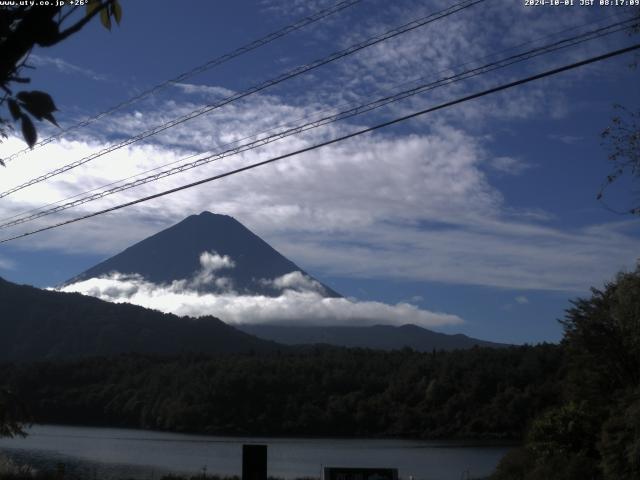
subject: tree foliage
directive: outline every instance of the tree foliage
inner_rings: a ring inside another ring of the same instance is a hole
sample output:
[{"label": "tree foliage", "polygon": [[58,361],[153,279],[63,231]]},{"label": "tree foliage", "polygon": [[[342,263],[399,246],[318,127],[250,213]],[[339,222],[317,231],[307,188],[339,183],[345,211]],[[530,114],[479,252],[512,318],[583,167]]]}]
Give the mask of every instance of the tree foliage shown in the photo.
[{"label": "tree foliage", "polygon": [[221,356],[194,354],[171,357],[128,355],[111,358],[95,358],[69,362],[0,367],[0,378],[5,378],[27,401],[35,422],[117,426],[220,434],[265,435],[386,436],[430,438],[521,438],[531,418],[554,404],[559,394],[562,354],[556,345],[499,349],[483,348],[451,352],[421,353],[410,350],[387,352],[361,349],[315,348],[303,352]]},{"label": "tree foliage", "polygon": [[23,74],[26,68],[32,68],[27,64],[29,55],[34,47],[50,47],[55,45],[81,30],[92,18],[99,15],[102,23],[106,28],[111,29],[111,17],[119,24],[122,14],[122,10],[117,0],[88,0],[85,13],[81,18],[70,24],[68,20],[79,7],[71,6],[57,6],[52,2],[48,5],[38,5],[33,2],[17,2],[13,5],[0,7],[0,88],[5,94],[0,100],[0,105],[5,104],[9,114],[9,118],[0,117],[0,135],[7,138],[7,128],[12,128],[12,122],[19,123],[24,139],[31,148],[37,142],[37,133],[33,118],[39,121],[46,120],[57,125],[53,114],[57,109],[50,95],[45,92],[37,90],[15,92],[15,86],[29,83],[30,79]]},{"label": "tree foliage", "polygon": [[560,403],[541,414],[533,421],[528,433],[525,448],[508,456],[501,463],[493,478],[519,478],[524,480],[585,478],[611,480],[640,478],[640,266],[633,272],[621,273],[602,290],[592,289],[591,298],[576,299],[563,320],[564,336],[561,346],[566,355],[566,373],[563,380],[563,390]]},{"label": "tree foliage", "polygon": [[635,391],[630,391],[623,395],[615,402],[611,414],[603,425],[599,446],[602,459],[602,470],[605,478],[640,478],[640,389],[636,388]]},{"label": "tree foliage", "polygon": [[[608,158],[612,165],[611,171],[607,177],[596,198],[603,199],[605,189],[624,175],[628,175],[636,182],[640,177],[640,109],[633,111],[621,105],[614,105],[617,113],[613,118],[611,125],[601,133],[602,143],[609,153]],[[630,207],[629,212],[636,215],[640,214],[640,206]]]},{"label": "tree foliage", "polygon": [[607,284],[603,290],[593,288],[591,298],[575,300],[562,323],[564,330],[563,343],[569,354],[572,376],[571,385],[578,390],[576,394],[591,397],[598,397],[601,393],[603,399],[609,398],[611,392],[616,392],[634,385],[640,385],[640,266],[634,272],[618,274],[615,280]]},{"label": "tree foliage", "polygon": [[[625,175],[629,175],[633,181],[637,181],[640,176],[640,108],[632,109],[617,104],[613,106],[616,113],[611,120],[611,125],[601,132],[601,142],[604,148],[609,152],[608,157],[612,167],[597,195],[597,200],[602,200],[606,189],[612,184]],[[627,9],[635,14],[635,20],[628,32],[630,36],[640,34],[640,6],[632,6]],[[628,209],[628,213],[640,215],[640,206],[634,206]],[[638,56],[629,67],[636,69],[640,61]]]}]

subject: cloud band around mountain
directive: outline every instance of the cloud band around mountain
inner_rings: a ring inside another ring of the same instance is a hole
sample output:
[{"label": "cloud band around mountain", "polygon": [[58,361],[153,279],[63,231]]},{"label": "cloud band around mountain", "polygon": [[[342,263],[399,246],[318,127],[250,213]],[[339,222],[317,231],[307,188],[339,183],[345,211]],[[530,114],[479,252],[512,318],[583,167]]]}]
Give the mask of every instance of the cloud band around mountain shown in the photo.
[{"label": "cloud band around mountain", "polygon": [[[425,310],[409,303],[400,303],[393,305],[372,301],[360,301],[344,298],[331,298],[324,296],[324,288],[316,281],[298,271],[272,279],[261,279],[262,284],[268,284],[281,291],[279,295],[274,297],[235,292],[232,287],[233,281],[231,276],[217,276],[216,271],[232,269],[234,264],[231,258],[214,253],[203,252],[200,258],[201,268],[191,280],[179,280],[166,284],[155,284],[136,274],[126,275],[117,272],[98,278],[92,278],[64,286],[58,290],[65,292],[75,292],[117,303],[130,303],[176,315],[197,317],[213,315],[230,324],[294,323],[298,325],[362,325],[385,324],[398,325],[413,324],[429,328],[463,323],[462,319],[455,315]],[[216,292],[204,291],[200,288],[205,282],[215,287]]]}]

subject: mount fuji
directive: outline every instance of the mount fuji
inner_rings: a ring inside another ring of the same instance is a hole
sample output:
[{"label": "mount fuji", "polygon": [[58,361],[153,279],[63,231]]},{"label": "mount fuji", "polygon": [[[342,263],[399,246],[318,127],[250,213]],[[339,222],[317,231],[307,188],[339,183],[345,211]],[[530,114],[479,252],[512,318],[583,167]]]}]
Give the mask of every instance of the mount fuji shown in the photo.
[{"label": "mount fuji", "polygon": [[278,296],[284,287],[295,287],[296,282],[313,287],[323,296],[337,298],[341,295],[313,278],[232,217],[203,211],[200,215],[192,215],[173,226],[147,238],[72,278],[63,284],[68,285],[90,279],[106,276],[116,272],[121,275],[136,275],[153,284],[167,284],[178,281],[190,281],[190,285],[201,292],[219,293],[231,289],[240,294]]}]

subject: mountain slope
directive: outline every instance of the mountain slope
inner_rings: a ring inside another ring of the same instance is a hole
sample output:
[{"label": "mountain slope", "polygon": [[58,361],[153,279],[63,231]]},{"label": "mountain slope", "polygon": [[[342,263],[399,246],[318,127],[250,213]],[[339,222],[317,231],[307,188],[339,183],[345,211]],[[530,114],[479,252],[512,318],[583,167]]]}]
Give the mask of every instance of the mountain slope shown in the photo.
[{"label": "mountain slope", "polygon": [[[204,212],[198,215],[192,215],[175,225],[152,236],[128,248],[122,252],[89,269],[66,282],[68,284],[116,272],[141,275],[148,281],[158,284],[169,283],[175,280],[190,279],[200,270],[200,255],[204,252],[212,252],[230,257],[236,266],[223,272],[225,276],[231,278],[235,290],[241,293],[258,294],[277,296],[279,291],[261,281],[274,279],[295,271],[303,271],[232,217]],[[327,296],[336,297],[341,296],[323,284]]]},{"label": "mountain slope", "polygon": [[395,350],[407,347],[417,351],[428,352],[434,350],[446,350],[467,349],[475,346],[486,347],[504,347],[508,345],[475,339],[461,334],[450,335],[436,332],[413,325],[406,325],[398,327],[385,325],[379,325],[366,327],[348,326],[301,326],[267,325],[245,325],[237,327],[241,330],[257,337],[270,340],[287,345],[318,344],[323,344],[346,347],[356,347],[386,350]]},{"label": "mountain slope", "polygon": [[183,318],[128,304],[116,304],[77,294],[49,291],[11,283],[0,278],[0,361],[21,361],[101,355],[113,355],[126,352],[171,354],[185,352],[229,353],[273,351],[279,349],[278,345],[241,332],[213,317]]}]

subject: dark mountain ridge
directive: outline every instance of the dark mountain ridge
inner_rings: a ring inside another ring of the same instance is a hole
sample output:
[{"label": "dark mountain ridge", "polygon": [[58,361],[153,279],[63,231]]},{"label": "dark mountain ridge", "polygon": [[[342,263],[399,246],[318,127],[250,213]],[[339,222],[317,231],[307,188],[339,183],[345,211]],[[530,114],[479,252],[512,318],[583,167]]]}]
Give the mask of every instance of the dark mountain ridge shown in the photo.
[{"label": "dark mountain ridge", "polygon": [[[158,284],[166,284],[176,280],[191,279],[200,269],[200,255],[204,252],[214,252],[221,256],[228,255],[236,266],[221,272],[225,277],[231,278],[235,290],[241,293],[258,294],[276,296],[281,292],[266,284],[262,280],[270,280],[298,270],[308,276],[305,272],[232,217],[203,211],[200,215],[191,215],[175,225],[145,239],[65,282],[66,285],[91,278],[100,277],[115,272],[123,274],[138,274],[148,281]],[[327,296],[340,298],[340,295],[324,284]]]},{"label": "dark mountain ridge", "polygon": [[186,352],[221,353],[242,353],[275,351],[282,347],[272,342],[260,339],[238,330],[211,316],[196,318],[180,317],[125,303],[112,303],[76,293],[65,293],[38,289],[34,287],[15,284],[0,278],[0,361],[25,361],[92,356],[106,356],[129,352],[142,353],[174,354]]},{"label": "dark mountain ridge", "polygon": [[303,326],[281,325],[239,325],[237,329],[261,338],[287,345],[321,344],[353,348],[368,348],[382,350],[398,350],[407,347],[420,352],[430,352],[434,350],[452,350],[473,348],[475,346],[500,348],[508,345],[471,338],[462,334],[447,334],[436,332],[414,325],[409,324],[401,326],[380,325],[368,326]]},{"label": "dark mountain ridge", "polygon": [[176,354],[189,352],[210,353],[261,353],[289,349],[288,345],[302,345],[319,344],[343,347],[397,350],[407,347],[419,352],[466,349],[476,346],[487,347],[504,347],[505,345],[475,339],[462,335],[449,335],[431,331],[414,325],[357,327],[336,326],[332,327],[262,325],[246,325],[235,328],[212,316],[196,318],[180,317],[125,303],[113,303],[80,294],[43,290],[34,287],[12,283],[0,278],[0,361],[16,362],[98,356],[111,356],[124,353]]}]

